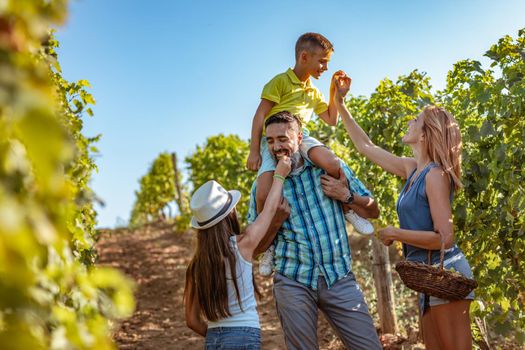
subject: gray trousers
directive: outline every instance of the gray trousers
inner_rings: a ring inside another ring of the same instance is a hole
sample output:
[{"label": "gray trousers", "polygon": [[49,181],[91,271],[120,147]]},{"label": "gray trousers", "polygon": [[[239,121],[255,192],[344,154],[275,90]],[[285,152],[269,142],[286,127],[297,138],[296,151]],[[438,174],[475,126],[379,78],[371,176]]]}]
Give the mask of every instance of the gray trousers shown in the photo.
[{"label": "gray trousers", "polygon": [[348,349],[361,349],[365,350],[382,349],[369,311],[360,289],[351,271],[346,277],[337,281],[329,290],[324,279],[320,276],[318,280],[318,289],[315,291],[297,282],[277,273],[274,276],[274,296],[278,314],[284,334],[287,348],[301,350],[318,349],[317,326],[318,308],[322,311],[333,328]]}]

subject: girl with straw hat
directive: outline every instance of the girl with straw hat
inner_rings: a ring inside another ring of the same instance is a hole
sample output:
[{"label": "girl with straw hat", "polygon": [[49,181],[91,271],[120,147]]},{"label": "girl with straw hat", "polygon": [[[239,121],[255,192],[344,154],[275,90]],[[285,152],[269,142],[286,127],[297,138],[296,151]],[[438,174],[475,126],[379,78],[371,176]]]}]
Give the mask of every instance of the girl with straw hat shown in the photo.
[{"label": "girl with straw hat", "polygon": [[184,295],[185,303],[185,317],[188,326],[197,333],[206,338],[206,349],[226,348],[245,349],[260,349],[261,343],[259,319],[256,308],[252,268],[252,258],[257,247],[266,234],[277,210],[282,201],[283,183],[291,168],[289,157],[282,157],[277,164],[271,189],[262,211],[255,221],[241,233],[235,207],[241,196],[237,190],[227,191],[215,181],[209,181],[196,190],[191,200],[190,205],[193,215],[191,224],[197,231],[197,245],[195,253],[186,271],[186,283]]}]

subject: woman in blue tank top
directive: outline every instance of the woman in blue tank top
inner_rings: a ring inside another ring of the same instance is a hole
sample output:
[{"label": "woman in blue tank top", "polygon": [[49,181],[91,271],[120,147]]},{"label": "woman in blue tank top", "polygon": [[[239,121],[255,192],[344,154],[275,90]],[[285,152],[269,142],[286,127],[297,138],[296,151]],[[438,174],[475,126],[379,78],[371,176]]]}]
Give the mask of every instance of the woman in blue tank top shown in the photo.
[{"label": "woman in blue tank top", "polygon": [[[346,129],[358,151],[385,170],[407,180],[398,200],[397,209],[400,224],[399,228],[389,226],[379,231],[379,237],[386,246],[396,241],[402,242],[404,254],[407,260],[424,262],[428,261],[428,250],[432,250],[432,264],[438,263],[441,244],[440,235],[435,232],[440,231],[446,250],[444,265],[448,269],[452,268],[470,278],[472,274],[469,265],[460,249],[454,243],[454,237],[451,204],[454,192],[461,188],[461,134],[457,123],[453,116],[443,109],[435,106],[428,106],[413,120],[409,121],[407,131],[401,141],[410,146],[413,152],[413,157],[399,157],[375,145],[352,117],[344,105],[343,99],[350,87],[351,79],[342,72],[338,79],[336,97],[338,110],[342,117]],[[423,332],[426,349],[472,349],[469,309],[473,293],[465,299],[458,301],[449,301],[431,297],[426,304],[424,295],[420,295],[420,305],[423,316]]]},{"label": "woman in blue tank top", "polygon": [[[188,327],[205,338],[205,349],[234,349],[257,350],[261,348],[261,334],[255,299],[252,269],[252,257],[265,251],[273,240],[277,230],[269,230],[274,233],[272,237],[266,237],[271,225],[276,223],[280,226],[289,214],[288,204],[282,197],[283,182],[291,169],[291,162],[287,156],[283,156],[277,164],[272,185],[263,209],[255,221],[240,232],[235,207],[241,197],[238,191],[227,191],[215,181],[209,181],[197,189],[193,195],[190,204],[193,216],[191,224],[197,231],[197,246],[186,272],[186,284],[184,293],[185,317]],[[281,214],[275,218],[277,212]]]}]

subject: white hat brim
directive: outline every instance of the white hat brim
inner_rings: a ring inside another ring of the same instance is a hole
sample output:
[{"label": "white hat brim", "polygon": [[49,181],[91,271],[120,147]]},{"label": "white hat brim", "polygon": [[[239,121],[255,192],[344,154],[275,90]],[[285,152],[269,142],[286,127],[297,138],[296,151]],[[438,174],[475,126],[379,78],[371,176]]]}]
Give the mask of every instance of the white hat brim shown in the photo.
[{"label": "white hat brim", "polygon": [[232,195],[232,201],[229,206],[225,213],[205,225],[200,226],[195,217],[191,217],[191,225],[193,228],[202,230],[213,226],[219,222],[223,219],[232,211],[239,201],[241,197],[241,193],[239,191],[235,190],[229,190],[231,191],[227,191]]}]

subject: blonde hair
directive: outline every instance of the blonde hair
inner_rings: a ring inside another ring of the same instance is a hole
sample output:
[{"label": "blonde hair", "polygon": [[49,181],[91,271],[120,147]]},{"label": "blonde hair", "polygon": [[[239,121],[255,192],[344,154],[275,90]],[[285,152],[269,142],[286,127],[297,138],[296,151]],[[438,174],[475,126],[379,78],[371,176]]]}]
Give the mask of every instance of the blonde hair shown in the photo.
[{"label": "blonde hair", "polygon": [[427,143],[427,151],[432,161],[440,165],[453,181],[453,186],[456,191],[463,187],[461,180],[462,142],[459,126],[453,115],[442,108],[433,105],[425,107],[422,113],[423,117],[423,130]]}]

